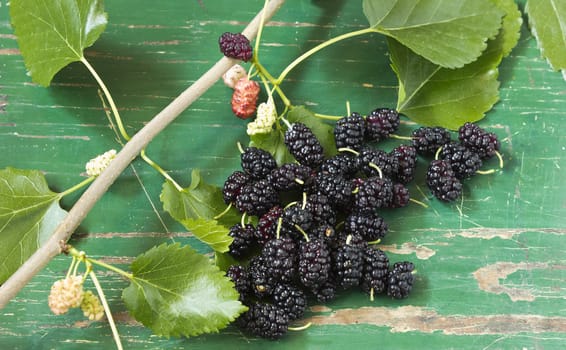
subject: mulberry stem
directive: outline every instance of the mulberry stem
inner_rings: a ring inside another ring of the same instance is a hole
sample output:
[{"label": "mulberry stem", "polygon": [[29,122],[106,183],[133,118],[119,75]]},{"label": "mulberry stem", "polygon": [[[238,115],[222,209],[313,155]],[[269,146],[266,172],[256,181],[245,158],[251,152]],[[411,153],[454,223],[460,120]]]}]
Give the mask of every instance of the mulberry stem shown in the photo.
[{"label": "mulberry stem", "polygon": [[308,328],[312,325],[312,322],[308,322],[308,323],[302,326],[296,327],[288,327],[288,330],[293,331],[300,331],[304,330]]},{"label": "mulberry stem", "polygon": [[122,121],[115,103],[109,91],[104,82],[101,78],[96,71],[83,56],[80,61],[83,63],[94,78],[103,92],[110,105],[112,113],[115,117],[116,122],[121,135],[126,141],[130,141],[130,137],[125,129]]},{"label": "mulberry stem", "polygon": [[99,296],[109,323],[111,328],[115,343],[116,343],[117,349],[122,350],[123,348],[119,334],[114,320],[110,309],[106,299],[102,288],[94,272],[90,271],[89,275],[92,280],[95,287]]},{"label": "mulberry stem", "polygon": [[375,169],[378,173],[380,179],[383,179],[383,174],[381,168],[374,163],[369,161],[368,166],[371,168]]},{"label": "mulberry stem", "polygon": [[176,188],[178,192],[183,192],[184,190],[169,174],[156,163],[149,158],[146,154],[144,149],[142,149],[140,154],[141,158],[153,168],[157,171]]},{"label": "mulberry stem", "polygon": [[60,193],[59,194],[60,199],[61,198],[69,194],[78,190],[94,181],[96,177],[94,176],[92,176],[88,178],[79,183],[64,191]]},{"label": "mulberry stem", "polygon": [[427,207],[429,206],[424,203],[420,201],[416,200],[412,198],[410,198],[409,201],[410,201],[421,206],[425,208],[429,208]]},{"label": "mulberry stem", "polygon": [[342,116],[338,116],[328,115],[316,113],[315,112],[314,116],[320,119],[330,120],[334,121],[338,120],[342,118]]},{"label": "mulberry stem", "polygon": [[359,152],[350,148],[346,147],[341,147],[343,148],[337,148],[338,152],[349,152],[357,156],[359,155]]},{"label": "mulberry stem", "polygon": [[328,40],[314,47],[303,54],[297,58],[287,66],[279,76],[275,82],[275,85],[279,85],[292,70],[303,61],[319,51],[335,43],[345,39],[374,32],[376,32],[376,30],[370,27],[364,29],[343,34]]},{"label": "mulberry stem", "polygon": [[412,141],[414,139],[411,137],[405,136],[394,134],[389,134],[389,138],[390,137],[395,139],[404,140]]},{"label": "mulberry stem", "polygon": [[217,215],[212,218],[215,220],[216,220],[220,218],[225,215],[225,214],[229,212],[229,211],[232,207],[232,203],[229,203],[229,204],[224,211],[223,211]]}]

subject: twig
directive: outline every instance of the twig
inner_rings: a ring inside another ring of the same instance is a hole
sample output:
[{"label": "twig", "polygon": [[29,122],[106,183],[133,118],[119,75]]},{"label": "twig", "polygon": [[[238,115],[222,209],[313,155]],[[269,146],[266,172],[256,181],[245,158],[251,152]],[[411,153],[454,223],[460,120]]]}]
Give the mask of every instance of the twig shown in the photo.
[{"label": "twig", "polygon": [[[61,242],[66,242],[95,204],[103,195],[122,172],[141,151],[157,135],[179,115],[211,87],[231,67],[239,61],[223,57],[192,85],[184,91],[140,130],[122,149],[108,166],[83,194],[57,228],[49,240],[32,255],[0,288],[0,310],[4,307],[23,287],[57,255],[61,253]],[[265,11],[265,22],[269,21],[286,0],[271,0],[264,9],[260,11],[243,31],[242,33],[251,40],[256,36],[259,28],[263,11]]]}]

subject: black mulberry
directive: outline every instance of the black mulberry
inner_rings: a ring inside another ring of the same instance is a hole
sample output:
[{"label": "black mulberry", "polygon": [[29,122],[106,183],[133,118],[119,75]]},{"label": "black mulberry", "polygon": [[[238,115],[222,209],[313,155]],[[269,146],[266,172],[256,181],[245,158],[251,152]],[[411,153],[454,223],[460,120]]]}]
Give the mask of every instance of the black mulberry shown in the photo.
[{"label": "black mulberry", "polygon": [[412,144],[415,148],[418,154],[425,155],[434,155],[437,150],[446,143],[450,142],[451,138],[449,131],[444,128],[440,127],[421,127],[413,131],[412,136]]},{"label": "black mulberry", "polygon": [[309,167],[293,163],[288,163],[282,165],[278,168],[272,170],[268,177],[268,179],[273,186],[278,191],[286,191],[297,190],[309,185],[312,180],[312,171]]},{"label": "black mulberry", "polygon": [[269,241],[265,244],[262,250],[261,255],[268,273],[271,277],[277,281],[288,283],[292,281],[296,275],[297,267],[297,261],[298,255],[296,243],[290,237],[280,237]]},{"label": "black mulberry", "polygon": [[263,179],[243,186],[239,194],[236,198],[235,204],[238,210],[243,213],[244,212],[250,215],[259,216],[264,214],[278,202],[278,197],[277,193],[271,184],[265,179]]},{"label": "black mulberry", "polygon": [[240,192],[242,187],[250,182],[250,177],[242,171],[237,170],[232,173],[227,179],[224,184],[222,192],[224,201],[226,204],[235,203],[236,199]]},{"label": "black mulberry", "polygon": [[310,128],[301,123],[294,123],[291,128],[285,132],[284,141],[289,151],[300,164],[313,168],[317,167],[324,161],[324,151],[319,141]]},{"label": "black mulberry", "polygon": [[368,294],[376,294],[384,292],[386,291],[389,271],[389,260],[386,254],[379,249],[375,249],[371,247],[364,248],[363,257],[363,270],[361,282],[361,289]]},{"label": "black mulberry", "polygon": [[240,301],[244,301],[248,296],[250,292],[250,279],[248,271],[244,266],[238,265],[231,265],[226,272],[226,276],[231,279],[235,286],[236,291],[240,294]]},{"label": "black mulberry", "polygon": [[449,162],[445,160],[433,160],[430,164],[427,172],[426,179],[427,185],[433,195],[440,200],[448,202],[456,200],[462,194],[462,185],[459,179],[457,179],[453,170]]},{"label": "black mulberry", "polygon": [[274,305],[282,309],[288,317],[289,321],[293,321],[301,318],[304,314],[307,307],[307,301],[305,293],[300,289],[294,286],[287,284],[280,284],[275,287],[272,298]]},{"label": "black mulberry", "polygon": [[272,304],[261,302],[250,304],[248,311],[241,315],[238,319],[238,325],[244,330],[256,336],[275,340],[280,338],[287,332],[289,324],[289,319],[284,310]]},{"label": "black mulberry", "polygon": [[389,137],[389,135],[398,129],[400,122],[399,114],[396,110],[385,108],[379,108],[372,111],[366,118],[366,138],[370,141],[380,141]]},{"label": "black mulberry", "polygon": [[464,146],[456,142],[452,142],[444,145],[440,151],[439,158],[442,159],[447,160],[450,164],[455,173],[455,176],[459,179],[464,179],[473,176],[476,172],[482,166],[482,162],[478,154],[474,153]]},{"label": "black mulberry", "polygon": [[332,259],[333,273],[336,279],[337,285],[343,289],[347,289],[359,285],[362,276],[363,262],[363,249],[361,245],[351,241],[351,235],[349,235],[341,245],[332,252]]},{"label": "black mulberry", "polygon": [[266,178],[268,174],[277,167],[276,161],[270,153],[262,149],[254,147],[247,147],[241,155],[241,163],[242,169],[254,179],[257,180]]},{"label": "black mulberry", "polygon": [[403,184],[407,184],[413,180],[416,167],[417,159],[417,152],[415,147],[408,145],[400,145],[392,150],[389,155],[396,160],[397,166],[397,170],[393,177],[396,181]]},{"label": "black mulberry", "polygon": [[[365,147],[360,150],[359,161],[361,169],[367,177],[372,177],[376,176],[383,177],[389,177],[398,172],[399,165],[397,158],[391,156],[385,151],[368,147]],[[379,168],[379,170],[375,168]]]},{"label": "black mulberry", "polygon": [[298,263],[298,273],[301,283],[306,287],[310,289],[317,289],[325,283],[329,279],[331,271],[331,264],[330,251],[327,245],[323,239],[314,238],[307,242],[301,242]]},{"label": "black mulberry", "polygon": [[402,299],[408,297],[412,289],[414,281],[414,277],[413,273],[414,267],[413,263],[404,261],[405,262],[398,262],[394,264],[392,270],[388,271],[387,282],[387,295],[395,299]]},{"label": "black mulberry", "polygon": [[229,231],[229,236],[233,238],[233,240],[229,247],[229,253],[234,257],[238,259],[242,258],[246,256],[250,253],[254,246],[256,233],[255,232],[256,230],[254,226],[250,224],[246,224],[244,227],[239,223],[232,226]]},{"label": "black mulberry", "polygon": [[342,118],[337,121],[334,128],[334,136],[337,149],[338,148],[349,148],[355,150],[359,150],[363,144],[365,132],[365,119],[359,114],[354,112],[347,116]]},{"label": "black mulberry", "polygon": [[393,190],[393,183],[387,178],[372,177],[367,179],[357,187],[357,191],[354,196],[354,210],[361,212],[371,212],[378,208],[388,207],[392,200]]},{"label": "black mulberry", "polygon": [[240,33],[235,33],[225,32],[220,36],[219,41],[220,50],[225,56],[237,59],[248,62],[253,56],[253,51],[249,39]]},{"label": "black mulberry", "polygon": [[467,148],[476,153],[483,159],[490,159],[500,148],[500,143],[496,134],[487,131],[475,124],[467,122],[459,128],[459,140]]},{"label": "black mulberry", "polygon": [[364,240],[369,241],[375,241],[384,237],[388,231],[388,227],[383,218],[374,211],[362,213],[355,212],[349,215],[344,222],[344,228],[346,232],[361,235]]}]

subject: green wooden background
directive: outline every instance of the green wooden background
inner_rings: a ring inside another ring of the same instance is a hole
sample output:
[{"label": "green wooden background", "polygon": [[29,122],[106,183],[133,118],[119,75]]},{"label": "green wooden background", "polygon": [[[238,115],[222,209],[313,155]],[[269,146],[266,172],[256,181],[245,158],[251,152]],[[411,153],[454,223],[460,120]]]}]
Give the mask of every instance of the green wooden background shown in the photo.
[{"label": "green wooden background", "polygon": [[[566,343],[566,261],[564,241],[566,230],[566,132],[566,81],[541,58],[535,42],[524,23],[519,44],[500,67],[501,100],[480,124],[500,136],[506,164],[503,172],[466,181],[463,200],[451,206],[437,202],[425,191],[422,176],[410,187],[415,197],[430,204],[428,209],[414,205],[384,214],[392,231],[382,243],[393,261],[412,260],[419,271],[413,296],[400,302],[378,297],[373,303],[359,292],[345,293],[328,305],[311,305],[306,318],[314,323],[307,331],[293,332],[277,342],[249,338],[232,326],[217,334],[185,339],[160,339],[129,317],[119,296],[127,283],[115,274],[101,270],[99,277],[108,295],[126,349],[215,349],[222,346],[238,349],[290,348],[297,349],[375,349],[427,348],[436,349],[562,349]],[[222,31],[240,31],[261,7],[264,1],[194,0],[178,1],[118,0],[105,2],[110,21],[106,31],[86,55],[108,85],[120,109],[131,135],[220,58],[216,42]],[[30,83],[8,19],[8,0],[0,0],[0,169],[7,166],[43,170],[53,190],[61,191],[80,181],[86,160],[118,145],[98,99],[96,84],[82,65],[74,64],[60,72],[49,89]],[[143,162],[135,161],[89,214],[71,242],[94,257],[126,268],[134,257],[158,243],[175,241],[190,244],[203,252],[209,251],[163,211],[158,198],[163,178]],[[306,104],[318,113],[344,114],[347,99],[354,110],[365,113],[379,106],[395,107],[397,84],[389,65],[384,38],[377,34],[344,41],[319,53],[292,73],[283,87],[295,105]],[[229,104],[231,90],[219,82],[149,145],[148,154],[186,186],[192,168],[201,168],[207,181],[220,185],[238,164],[237,141],[246,142],[245,122],[232,116]],[[65,274],[70,259],[61,255],[49,264],[6,308],[0,310],[0,349],[37,349],[114,348],[107,322],[87,322],[77,310],[61,317],[51,314],[46,303],[50,285]],[[264,30],[261,60],[274,75],[302,52],[331,37],[367,26],[359,1],[289,0]],[[398,133],[407,135],[415,126],[405,121]],[[69,209],[76,197],[65,198],[63,205]],[[399,144],[392,141],[385,148]]]}]

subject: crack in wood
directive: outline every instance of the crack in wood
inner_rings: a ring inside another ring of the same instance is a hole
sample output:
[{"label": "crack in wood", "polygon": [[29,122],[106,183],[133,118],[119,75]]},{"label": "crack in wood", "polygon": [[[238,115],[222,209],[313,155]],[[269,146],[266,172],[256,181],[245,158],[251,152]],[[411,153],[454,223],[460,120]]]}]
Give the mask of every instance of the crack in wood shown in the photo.
[{"label": "crack in wood", "polygon": [[402,306],[397,308],[381,307],[363,307],[356,309],[344,309],[338,310],[329,315],[316,315],[303,321],[310,322],[314,325],[341,325],[364,324],[390,328],[392,332],[421,332],[425,333],[440,332],[449,335],[475,335],[531,333],[566,332],[566,317],[549,317],[538,315],[523,315],[519,314],[497,315],[440,315],[436,311],[422,307],[414,306]]},{"label": "crack in wood", "polygon": [[[4,94],[0,94],[0,113],[5,113],[6,109],[7,104],[8,106],[8,100],[7,102],[8,96]],[[8,124],[0,124],[1,125],[7,125],[12,126],[11,123],[6,123]]]}]

